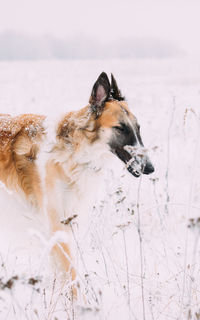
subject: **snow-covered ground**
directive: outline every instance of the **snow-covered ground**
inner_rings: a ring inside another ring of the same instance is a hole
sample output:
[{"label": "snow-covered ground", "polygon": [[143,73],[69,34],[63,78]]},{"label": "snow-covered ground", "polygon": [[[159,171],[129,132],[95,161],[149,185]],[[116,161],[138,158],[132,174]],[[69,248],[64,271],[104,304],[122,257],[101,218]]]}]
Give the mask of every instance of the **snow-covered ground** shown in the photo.
[{"label": "snow-covered ground", "polygon": [[69,110],[78,109],[86,105],[94,82],[102,71],[113,72],[123,93],[129,102],[129,106],[138,119],[141,126],[141,135],[156,169],[154,174],[137,179],[128,173],[121,162],[117,160],[105,169],[102,190],[98,190],[98,184],[94,185],[99,196],[83,225],[79,228],[74,224],[75,244],[79,269],[78,278],[81,296],[86,301],[69,302],[67,284],[61,287],[59,278],[52,267],[49,257],[50,240],[46,236],[46,231],[39,214],[27,207],[1,186],[0,191],[0,319],[29,319],[33,320],[94,319],[108,320],[119,319],[155,320],[160,319],[200,319],[200,247],[198,242],[200,234],[200,161],[200,61],[178,60],[90,61],[49,61],[27,62],[0,62],[0,112],[13,114],[26,113],[43,113],[53,120]]}]

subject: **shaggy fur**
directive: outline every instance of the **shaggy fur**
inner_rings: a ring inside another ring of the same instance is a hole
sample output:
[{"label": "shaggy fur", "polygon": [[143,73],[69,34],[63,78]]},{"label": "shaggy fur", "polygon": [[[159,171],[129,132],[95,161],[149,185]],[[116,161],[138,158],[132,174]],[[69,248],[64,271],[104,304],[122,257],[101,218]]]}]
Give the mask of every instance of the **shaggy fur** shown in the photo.
[{"label": "shaggy fur", "polygon": [[0,115],[0,180],[5,184],[8,189],[17,191],[27,198],[25,199],[37,208],[40,208],[42,204],[42,193],[40,179],[35,162],[40,148],[40,144],[45,135],[43,124],[44,116],[35,115],[29,114],[12,117],[9,115]]},{"label": "shaggy fur", "polygon": [[[51,235],[61,231],[69,233],[70,225],[70,216],[74,211],[69,209],[69,204],[66,199],[63,209],[56,196],[56,189],[60,188],[59,192],[64,194],[62,198],[77,201],[81,193],[85,192],[85,185],[81,179],[84,173],[88,174],[88,168],[104,155],[112,153],[125,163],[129,171],[135,176],[139,176],[140,172],[136,171],[131,161],[132,156],[123,148],[127,145],[143,149],[137,120],[131,112],[121,93],[113,76],[110,83],[106,74],[102,73],[94,84],[88,106],[78,111],[67,113],[58,123],[55,135],[56,141],[47,155],[47,159],[45,163],[45,177],[43,182],[39,172],[37,159],[46,138],[46,131],[44,125],[45,116],[29,114],[12,117],[8,115],[0,115],[0,179],[8,189],[13,190],[22,195],[36,209],[47,213]],[[63,270],[70,273],[73,280],[76,276],[73,260],[70,250],[69,243],[59,242],[52,249],[56,263]],[[145,155],[145,165],[141,168],[141,173],[150,173],[154,170],[149,158]],[[68,223],[61,224],[61,210],[64,210]],[[97,169],[93,173],[95,177]]]}]

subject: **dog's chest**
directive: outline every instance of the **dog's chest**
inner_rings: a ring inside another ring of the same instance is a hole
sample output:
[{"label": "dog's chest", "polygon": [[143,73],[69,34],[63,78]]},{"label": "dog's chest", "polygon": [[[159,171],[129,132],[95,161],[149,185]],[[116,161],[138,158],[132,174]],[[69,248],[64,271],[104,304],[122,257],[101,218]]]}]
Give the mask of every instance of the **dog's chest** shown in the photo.
[{"label": "dog's chest", "polygon": [[62,183],[57,187],[62,189],[62,194],[64,211],[63,212],[65,218],[75,214],[81,215],[85,215],[86,212],[90,211],[97,200],[102,190],[101,186],[103,185],[104,179],[104,175],[100,167],[94,166],[86,166],[83,168],[78,168],[73,176],[73,183],[69,185]]}]

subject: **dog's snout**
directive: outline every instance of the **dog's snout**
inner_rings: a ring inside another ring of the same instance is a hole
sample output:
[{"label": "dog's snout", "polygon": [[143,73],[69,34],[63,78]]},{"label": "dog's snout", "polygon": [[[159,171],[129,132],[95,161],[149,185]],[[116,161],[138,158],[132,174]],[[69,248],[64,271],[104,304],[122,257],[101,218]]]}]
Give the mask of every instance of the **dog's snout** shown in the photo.
[{"label": "dog's snout", "polygon": [[153,165],[150,161],[149,159],[146,163],[146,165],[145,165],[143,173],[146,174],[150,174],[154,172],[154,170],[155,170]]}]

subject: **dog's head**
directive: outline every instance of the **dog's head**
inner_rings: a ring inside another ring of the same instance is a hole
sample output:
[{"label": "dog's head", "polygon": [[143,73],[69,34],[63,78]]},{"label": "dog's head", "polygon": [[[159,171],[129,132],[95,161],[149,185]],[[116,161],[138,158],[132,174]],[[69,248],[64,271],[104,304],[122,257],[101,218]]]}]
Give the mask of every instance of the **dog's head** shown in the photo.
[{"label": "dog's head", "polygon": [[111,83],[110,83],[106,73],[102,72],[93,87],[89,102],[90,102],[90,112],[92,113],[95,124],[96,132],[98,131],[98,139],[99,139],[109,145],[110,151],[126,164],[128,171],[136,177],[139,177],[142,173],[147,174],[154,172],[154,168],[148,156],[143,144],[140,133],[140,127],[135,116],[130,111],[127,104],[118,87],[115,78],[111,74]]}]

